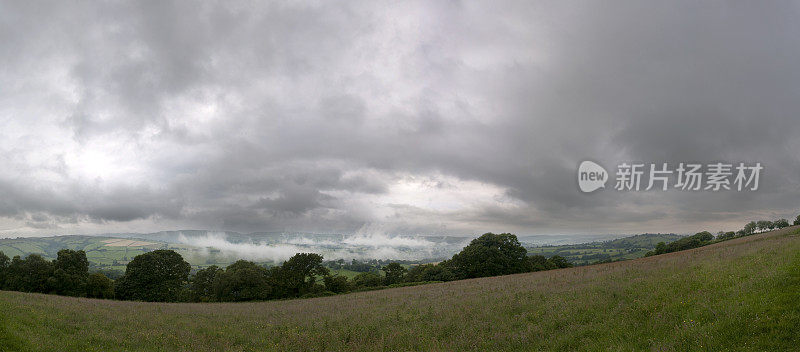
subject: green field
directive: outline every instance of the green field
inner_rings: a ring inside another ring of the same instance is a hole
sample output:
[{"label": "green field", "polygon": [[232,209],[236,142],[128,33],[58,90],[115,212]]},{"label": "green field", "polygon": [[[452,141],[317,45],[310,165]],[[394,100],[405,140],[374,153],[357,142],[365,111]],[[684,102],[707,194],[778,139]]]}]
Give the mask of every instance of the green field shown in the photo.
[{"label": "green field", "polygon": [[[38,237],[7,239],[0,239],[0,251],[10,257],[17,256],[25,257],[29,254],[39,254],[48,259],[55,259],[59,249],[85,250],[88,261],[96,268],[119,270],[125,272],[126,264],[136,256],[157,249],[172,249],[181,254],[193,267],[198,268],[213,265],[224,267],[232,262],[232,258],[217,258],[214,254],[203,248],[193,247],[188,245],[149,240],[128,239],[111,237],[85,236],[72,235],[68,236]],[[126,245],[115,245],[106,241],[126,241],[134,243]]]},{"label": "green field", "polygon": [[0,291],[0,349],[11,351],[117,351],[187,350],[200,351],[288,350],[305,351],[505,350],[674,351],[791,351],[800,343],[800,239],[796,227],[727,241],[700,248],[622,262],[488,278],[475,279],[309,299],[247,303],[169,304],[111,301]]},{"label": "green field", "polygon": [[575,265],[585,265],[595,263],[601,261],[614,261],[631,259],[643,257],[649,251],[653,250],[658,242],[662,242],[669,243],[682,237],[674,234],[642,234],[608,241],[566,245],[554,245],[548,246],[526,247],[529,255],[542,255],[546,257],[551,257],[557,255],[565,258]]}]

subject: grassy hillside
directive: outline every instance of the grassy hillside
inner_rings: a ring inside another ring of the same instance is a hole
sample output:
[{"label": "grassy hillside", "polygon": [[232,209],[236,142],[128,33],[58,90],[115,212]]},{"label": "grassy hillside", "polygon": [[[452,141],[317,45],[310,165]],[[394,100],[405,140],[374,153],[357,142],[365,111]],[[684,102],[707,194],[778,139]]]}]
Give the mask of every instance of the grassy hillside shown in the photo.
[{"label": "grassy hillside", "polygon": [[499,277],[486,278],[309,299],[255,303],[166,304],[108,301],[0,291],[0,349],[28,351],[139,351],[162,350],[230,351],[253,350],[393,350],[589,350],[724,351],[751,350],[790,351],[800,344],[800,336],[795,332],[800,323],[800,240],[798,226],[685,251],[622,262]]},{"label": "grassy hillside", "polygon": [[527,247],[529,255],[542,255],[548,257],[556,255],[562,256],[575,265],[584,265],[606,260],[613,261],[638,258],[642,257],[649,251],[653,250],[658,242],[670,243],[682,237],[675,234],[641,234],[607,241],[600,241],[588,243],[566,245]]}]

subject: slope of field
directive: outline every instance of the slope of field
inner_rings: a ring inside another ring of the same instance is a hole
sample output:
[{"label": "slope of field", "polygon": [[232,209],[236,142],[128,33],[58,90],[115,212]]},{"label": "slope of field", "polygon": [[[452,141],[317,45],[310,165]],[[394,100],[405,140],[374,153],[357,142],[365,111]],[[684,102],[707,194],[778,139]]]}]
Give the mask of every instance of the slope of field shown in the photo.
[{"label": "slope of field", "polygon": [[621,262],[540,272],[366,292],[320,298],[252,303],[168,304],[108,301],[0,291],[0,350],[43,351],[130,351],[175,350],[212,351],[272,350],[325,351],[485,350],[704,351],[790,351],[800,344],[800,239],[797,227],[741,238],[686,251]]}]

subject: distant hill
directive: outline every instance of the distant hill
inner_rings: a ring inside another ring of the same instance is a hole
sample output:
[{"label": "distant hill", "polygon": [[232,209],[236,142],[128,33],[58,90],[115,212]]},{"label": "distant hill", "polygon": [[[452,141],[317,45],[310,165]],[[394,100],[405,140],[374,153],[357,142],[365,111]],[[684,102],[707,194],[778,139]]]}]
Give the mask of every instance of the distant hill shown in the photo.
[{"label": "distant hill", "polygon": [[364,260],[377,259],[419,262],[437,262],[450,257],[464,247],[472,238],[452,236],[386,236],[269,232],[262,232],[245,234],[234,232],[221,232],[201,230],[181,230],[142,234],[138,233],[112,233],[95,236],[71,235],[61,236],[0,239],[0,250],[10,257],[18,255],[22,257],[36,253],[53,260],[60,249],[84,250],[92,266],[97,269],[124,270],[127,263],[136,255],[157,249],[171,249],[177,251],[195,268],[213,265],[224,267],[238,259],[246,259],[269,265],[278,263],[299,252],[321,253],[327,260],[345,259],[348,263],[352,259]]},{"label": "distant hill", "polygon": [[[242,257],[242,253],[236,252],[237,244],[257,244],[263,246],[284,247],[293,254],[297,251],[321,253],[328,259],[349,255],[354,258],[377,259],[369,256],[383,255],[383,259],[412,259],[422,262],[436,262],[449,258],[467,244],[472,238],[453,236],[403,236],[404,241],[389,241],[385,238],[356,237],[338,234],[263,232],[246,234],[234,232],[218,232],[202,230],[182,230],[151,233],[110,233],[97,236],[76,235],[6,239],[0,239],[0,250],[10,257],[17,255],[24,256],[35,253],[54,260],[59,249],[85,250],[92,267],[113,270],[124,270],[127,263],[136,255],[157,249],[172,249],[178,252],[194,267],[203,267],[211,265],[225,266]],[[547,256],[560,255],[577,265],[592,263],[601,260],[615,260],[636,258],[653,249],[658,242],[671,242],[681,237],[673,234],[645,234],[589,243],[534,247],[529,245],[532,236],[521,237],[521,241],[528,249],[530,254],[539,254]],[[215,242],[206,240],[209,236],[223,238],[231,251],[225,252],[214,248]],[[554,235],[535,236],[536,241],[555,242]],[[260,258],[246,258],[270,264],[271,260]],[[386,258],[393,253],[396,258]],[[598,238],[586,236],[580,238]],[[601,236],[605,238],[613,235]]]},{"label": "distant hill", "polygon": [[38,254],[48,259],[55,259],[59,250],[63,249],[84,250],[92,267],[109,269],[124,270],[127,263],[137,255],[157,249],[164,249],[171,248],[188,255],[192,249],[186,246],[182,246],[165,242],[142,239],[100,236],[67,235],[69,236],[33,237],[9,239],[0,239],[0,251],[10,257],[17,256],[25,257],[30,254]]},{"label": "distant hill", "polygon": [[495,277],[491,277],[307,299],[238,303],[153,303],[113,301],[0,291],[0,350],[19,351],[187,351],[407,351],[411,350],[464,351],[567,351],[584,350],[613,351],[795,351],[800,342],[796,327],[800,325],[800,300],[800,236],[796,227],[734,239],[698,248],[622,262]]},{"label": "distant hill", "polygon": [[601,261],[615,261],[642,257],[647,252],[654,249],[657,243],[662,242],[668,243],[681,238],[682,236],[674,234],[642,234],[610,240],[578,244],[541,246],[527,247],[529,255],[542,255],[549,257],[556,255],[564,257],[575,265],[582,265],[589,264]]}]

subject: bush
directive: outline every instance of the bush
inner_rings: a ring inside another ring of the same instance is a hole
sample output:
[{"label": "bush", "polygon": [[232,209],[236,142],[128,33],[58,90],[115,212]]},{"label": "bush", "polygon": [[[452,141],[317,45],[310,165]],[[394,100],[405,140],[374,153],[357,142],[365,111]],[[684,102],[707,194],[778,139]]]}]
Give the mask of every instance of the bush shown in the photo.
[{"label": "bush", "polygon": [[98,298],[109,299],[114,298],[113,283],[108,277],[101,273],[93,273],[88,276],[86,289],[87,291],[87,297],[94,298]]},{"label": "bush", "polygon": [[350,291],[353,288],[347,277],[339,275],[328,275],[323,278],[324,285],[327,291],[338,293],[342,293]]},{"label": "bush", "polygon": [[[267,269],[253,262],[244,260],[240,260],[228,266],[224,271],[209,268],[207,272],[201,274],[207,277],[213,270],[215,273],[213,284],[214,297],[219,301],[238,301],[265,300],[271,297],[271,287],[268,280],[268,273]],[[198,281],[198,287],[202,289],[203,285]],[[194,294],[202,297],[202,293],[194,292]],[[201,280],[205,281],[207,279],[203,278]]]},{"label": "bush", "polygon": [[735,232],[731,231],[727,232],[721,233],[717,236],[717,240],[723,241],[732,239],[736,237],[737,235]]},{"label": "bush", "polygon": [[353,279],[353,284],[357,287],[369,287],[382,286],[383,282],[382,277],[378,274],[371,272],[363,272],[365,273],[360,273],[356,275]]},{"label": "bush", "polygon": [[391,263],[380,269],[385,272],[384,283],[385,285],[389,285],[402,282],[407,271],[407,269],[397,263]]},{"label": "bush", "polygon": [[555,268],[568,268],[573,267],[573,265],[563,257],[557,255],[548,259],[548,262]]}]

